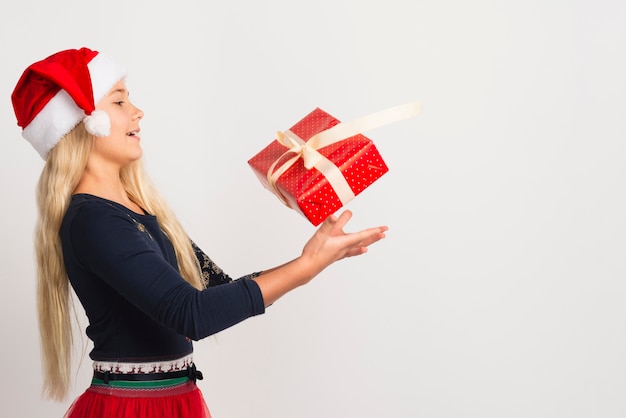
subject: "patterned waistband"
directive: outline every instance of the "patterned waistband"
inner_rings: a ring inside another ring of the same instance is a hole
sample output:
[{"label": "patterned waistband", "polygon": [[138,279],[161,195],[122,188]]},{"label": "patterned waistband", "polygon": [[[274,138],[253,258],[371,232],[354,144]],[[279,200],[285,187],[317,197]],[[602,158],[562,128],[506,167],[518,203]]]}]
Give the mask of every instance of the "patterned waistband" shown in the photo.
[{"label": "patterned waistband", "polygon": [[144,374],[165,373],[176,372],[189,369],[193,364],[193,355],[191,354],[181,358],[164,361],[142,362],[116,362],[94,361],[93,366],[94,372],[117,374]]},{"label": "patterned waistband", "polygon": [[94,362],[94,375],[92,381],[92,386],[102,386],[123,388],[146,389],[158,389],[169,388],[188,383],[190,381],[194,383],[203,378],[202,373],[196,369],[191,355],[182,358],[165,362],[133,363]]}]

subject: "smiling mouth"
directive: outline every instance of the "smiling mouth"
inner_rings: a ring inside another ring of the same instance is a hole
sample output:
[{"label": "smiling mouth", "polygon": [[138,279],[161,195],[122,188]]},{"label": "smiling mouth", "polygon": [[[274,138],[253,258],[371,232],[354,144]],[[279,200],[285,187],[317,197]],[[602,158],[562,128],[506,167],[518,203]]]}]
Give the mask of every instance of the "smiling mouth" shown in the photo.
[{"label": "smiling mouth", "polygon": [[129,132],[125,135],[130,136],[136,136],[139,132],[139,130],[135,130],[130,132]]}]

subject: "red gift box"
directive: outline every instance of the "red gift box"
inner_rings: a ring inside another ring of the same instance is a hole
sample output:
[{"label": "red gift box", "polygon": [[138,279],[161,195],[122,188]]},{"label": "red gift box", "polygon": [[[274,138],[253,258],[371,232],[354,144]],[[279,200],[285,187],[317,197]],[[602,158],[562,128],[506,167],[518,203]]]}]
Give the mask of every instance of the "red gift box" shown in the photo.
[{"label": "red gift box", "polygon": [[314,225],[318,225],[386,173],[388,168],[371,140],[358,132],[418,114],[420,110],[419,104],[415,103],[387,110],[356,121],[341,124],[338,120],[318,107],[284,133],[280,132],[277,138],[247,162],[264,186],[275,194],[283,203],[302,214]]},{"label": "red gift box", "polygon": [[[304,215],[313,225],[317,225],[348,202],[342,202],[324,174],[314,168],[308,170],[304,165],[304,161],[300,158],[283,173],[276,181],[276,187],[289,206]],[[319,149],[320,153],[335,164],[343,174],[355,196],[388,171],[388,168],[382,159],[372,141],[363,135],[359,134]],[[292,156],[278,140],[274,141],[248,161],[249,164],[265,187],[274,192],[267,175],[270,168],[279,158],[285,160]],[[289,129],[305,141],[314,135],[338,124],[338,120],[318,107]]]}]

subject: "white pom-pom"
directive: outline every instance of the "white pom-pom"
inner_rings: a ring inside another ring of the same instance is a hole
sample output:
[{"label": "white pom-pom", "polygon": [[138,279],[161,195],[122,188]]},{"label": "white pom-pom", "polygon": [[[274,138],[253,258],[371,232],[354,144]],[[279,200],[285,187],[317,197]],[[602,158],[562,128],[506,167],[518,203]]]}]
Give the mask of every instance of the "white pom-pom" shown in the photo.
[{"label": "white pom-pom", "polygon": [[101,110],[94,110],[90,115],[86,116],[83,120],[85,124],[87,132],[99,137],[105,137],[110,135],[110,130],[111,126],[109,116],[105,111]]}]

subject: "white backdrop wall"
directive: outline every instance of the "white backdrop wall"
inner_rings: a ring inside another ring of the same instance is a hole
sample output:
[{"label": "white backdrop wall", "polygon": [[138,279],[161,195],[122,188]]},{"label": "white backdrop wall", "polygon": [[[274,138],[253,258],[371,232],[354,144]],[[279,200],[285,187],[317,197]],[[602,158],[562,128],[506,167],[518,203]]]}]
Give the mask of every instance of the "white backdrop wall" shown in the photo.
[{"label": "white backdrop wall", "polygon": [[[293,259],[314,229],[304,218],[286,208],[256,180],[246,160],[316,106],[346,120],[409,101],[422,101],[425,111],[417,118],[369,132],[391,171],[347,206],[355,213],[348,229],[389,224],[388,238],[363,257],[342,261],[271,307],[266,314],[196,344],[196,361],[207,378],[199,383],[216,418],[371,417],[626,417],[626,346],[625,219],[626,3],[620,0],[578,1],[359,1],[355,0],[199,2],[22,0],[0,5],[1,64],[0,69],[0,125],[1,247],[2,417],[61,417],[72,399],[59,404],[40,399],[40,353],[37,332],[32,238],[35,220],[34,188],[43,162],[20,135],[8,97],[25,66],[60,49],[86,46],[109,53],[128,66],[132,100],[146,112],[141,134],[149,171],[193,237],[218,264],[235,277]],[[89,383],[89,342],[82,338],[72,396],[80,394]]]}]

